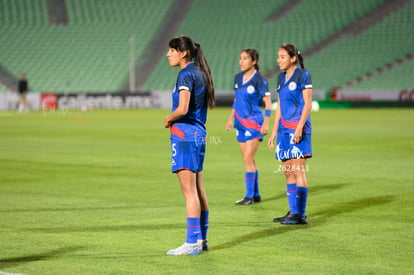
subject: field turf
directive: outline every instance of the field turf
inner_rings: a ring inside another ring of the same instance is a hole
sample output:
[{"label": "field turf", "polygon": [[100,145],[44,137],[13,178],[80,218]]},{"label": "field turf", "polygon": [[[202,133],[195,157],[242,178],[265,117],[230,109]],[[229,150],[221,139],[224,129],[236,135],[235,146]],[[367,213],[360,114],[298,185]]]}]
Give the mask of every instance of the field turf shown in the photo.
[{"label": "field turf", "polygon": [[11,112],[0,112],[0,274],[296,274],[413,274],[414,242],[414,109],[325,109],[313,114],[313,158],[308,161],[308,179],[310,186],[308,209],[309,224],[304,226],[285,226],[271,222],[274,217],[285,214],[287,210],[284,176],[272,150],[262,143],[257,156],[263,202],[249,206],[235,206],[234,201],[244,196],[244,170],[234,131],[226,132],[224,128],[230,109],[218,108],[209,112],[207,150],[204,171],[204,180],[210,203],[209,251],[198,256],[175,257],[165,255],[166,251],[182,244],[185,239],[185,220],[184,201],[175,175],[170,172],[169,131],[163,128],[163,117],[168,114],[168,110],[94,110],[83,113],[77,110],[36,112],[21,115]]}]

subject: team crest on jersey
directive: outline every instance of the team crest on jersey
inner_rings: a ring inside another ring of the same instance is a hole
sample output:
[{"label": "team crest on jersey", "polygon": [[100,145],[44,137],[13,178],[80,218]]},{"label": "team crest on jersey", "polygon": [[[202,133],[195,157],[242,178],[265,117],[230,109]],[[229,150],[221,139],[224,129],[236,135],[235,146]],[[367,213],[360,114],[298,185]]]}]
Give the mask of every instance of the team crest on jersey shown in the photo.
[{"label": "team crest on jersey", "polygon": [[254,86],[253,85],[249,85],[247,88],[247,93],[249,94],[253,94],[255,90]]},{"label": "team crest on jersey", "polygon": [[290,91],[292,91],[296,90],[297,86],[296,82],[293,81],[289,83],[289,87],[288,85]]}]

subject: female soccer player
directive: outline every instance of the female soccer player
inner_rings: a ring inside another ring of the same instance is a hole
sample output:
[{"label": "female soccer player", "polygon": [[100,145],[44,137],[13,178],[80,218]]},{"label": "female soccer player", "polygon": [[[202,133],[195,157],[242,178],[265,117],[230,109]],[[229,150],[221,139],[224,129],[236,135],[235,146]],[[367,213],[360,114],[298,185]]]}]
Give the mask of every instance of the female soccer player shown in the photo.
[{"label": "female soccer player", "polygon": [[[255,155],[258,149],[260,141],[263,141],[263,136],[268,133],[268,123],[271,112],[271,104],[270,93],[268,89],[268,83],[260,73],[258,63],[259,55],[256,49],[247,48],[241,51],[239,63],[241,72],[235,75],[234,81],[235,99],[233,104],[233,108],[226,125],[226,129],[230,130],[234,120],[234,127],[236,130],[237,139],[243,157],[245,169],[245,180],[246,192],[244,198],[235,202],[236,205],[248,205],[261,201],[259,190],[258,177],[258,172],[255,161]],[[261,106],[263,100],[265,104],[265,113],[263,118]]]},{"label": "female soccer player", "polygon": [[[306,176],[306,159],[312,157],[311,134],[311,124],[310,115],[312,99],[312,81],[309,72],[305,70],[302,55],[294,45],[290,44],[282,44],[277,55],[277,63],[282,71],[279,75],[277,84],[278,100],[278,106],[275,115],[274,125],[268,143],[269,148],[275,148],[274,141],[277,134],[276,159],[282,160],[282,167],[286,178],[286,182],[289,211],[285,216],[276,218],[275,217],[274,222],[279,222],[283,224],[307,224],[306,214],[306,210],[308,191],[308,184]],[[297,68],[298,62],[301,68]]]},{"label": "female soccer player", "polygon": [[207,240],[208,220],[209,213],[208,202],[202,179],[202,174],[205,151],[206,127],[207,111],[208,107],[213,108],[215,104],[214,88],[211,73],[200,44],[193,41],[189,36],[179,36],[169,41],[169,50],[166,55],[171,66],[180,68],[176,84],[172,94],[172,113],[164,118],[164,126],[171,129],[172,172],[177,174],[186,203],[187,229],[186,242],[181,246],[166,253],[170,255],[197,255],[203,250],[208,250]]}]

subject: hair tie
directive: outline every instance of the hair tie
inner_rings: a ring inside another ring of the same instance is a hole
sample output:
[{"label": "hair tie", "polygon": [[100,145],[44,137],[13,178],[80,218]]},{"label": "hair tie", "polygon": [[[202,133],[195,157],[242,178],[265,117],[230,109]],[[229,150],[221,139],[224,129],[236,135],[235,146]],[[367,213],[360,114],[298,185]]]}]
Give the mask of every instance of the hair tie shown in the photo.
[{"label": "hair tie", "polygon": [[200,49],[200,44],[199,43],[194,41],[195,49],[198,50]]}]

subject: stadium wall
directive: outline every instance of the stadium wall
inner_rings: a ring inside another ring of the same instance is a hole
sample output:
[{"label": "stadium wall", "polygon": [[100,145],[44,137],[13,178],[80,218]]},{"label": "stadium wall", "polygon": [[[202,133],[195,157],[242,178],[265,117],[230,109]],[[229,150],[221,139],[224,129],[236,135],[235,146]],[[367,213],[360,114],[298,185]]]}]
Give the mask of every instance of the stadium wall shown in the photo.
[{"label": "stadium wall", "polygon": [[[103,92],[81,93],[72,92],[70,93],[51,93],[29,92],[27,98],[30,110],[35,110],[56,109],[60,110],[73,109],[129,109],[152,108],[171,108],[171,91],[152,91],[150,92],[138,92],[134,93],[128,92]],[[321,108],[365,107],[414,107],[414,89],[394,90],[361,90],[339,89],[328,92],[321,90],[313,90],[313,99],[319,102]],[[0,110],[16,110],[19,100],[18,94],[13,92],[0,93]],[[228,91],[220,90],[216,92],[216,100],[217,106],[231,106],[234,98],[234,91]],[[272,92],[272,101],[277,101],[276,93]]]}]

